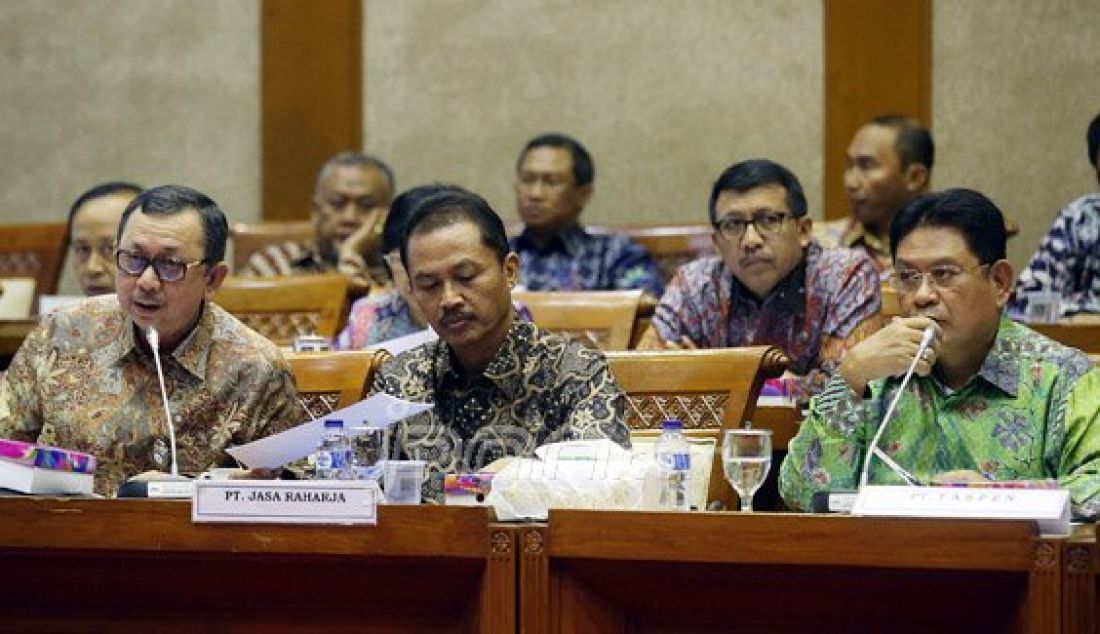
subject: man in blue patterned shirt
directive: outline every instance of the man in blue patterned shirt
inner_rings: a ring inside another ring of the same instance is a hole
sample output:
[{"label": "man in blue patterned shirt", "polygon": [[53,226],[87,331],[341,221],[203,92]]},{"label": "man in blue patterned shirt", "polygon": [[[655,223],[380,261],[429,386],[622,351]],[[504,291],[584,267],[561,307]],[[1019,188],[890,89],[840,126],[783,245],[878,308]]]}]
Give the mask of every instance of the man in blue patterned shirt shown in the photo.
[{"label": "man in blue patterned shirt", "polygon": [[[1062,209],[1016,284],[1014,297],[1008,306],[1009,313],[1013,318],[1029,320],[1038,317],[1047,310],[1038,305],[1032,293],[1054,293],[1059,299],[1058,317],[1084,313],[1100,313],[1100,192],[1080,197]],[[1100,113],[1089,124],[1086,139],[1089,162],[1096,168],[1097,181],[1100,185]]]},{"label": "man in blue patterned shirt", "polygon": [[543,134],[528,142],[518,160],[515,186],[518,212],[524,223],[523,233],[510,241],[510,248],[520,256],[520,284],[528,290],[540,291],[644,289],[655,297],[661,296],[663,284],[657,264],[644,248],[624,235],[596,235],[586,232],[578,220],[593,191],[594,169],[589,153],[578,141],[561,134]]}]

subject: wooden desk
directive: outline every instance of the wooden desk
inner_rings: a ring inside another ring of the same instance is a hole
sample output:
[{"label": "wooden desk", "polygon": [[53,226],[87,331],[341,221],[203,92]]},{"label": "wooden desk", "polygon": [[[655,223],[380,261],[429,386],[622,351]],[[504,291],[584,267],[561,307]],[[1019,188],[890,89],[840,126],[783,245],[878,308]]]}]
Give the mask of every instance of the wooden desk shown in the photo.
[{"label": "wooden desk", "polygon": [[38,319],[11,320],[0,320],[0,357],[11,357],[15,354],[25,338],[38,324]]},{"label": "wooden desk", "polygon": [[381,507],[377,527],[313,527],[191,524],[191,505],[186,501],[0,498],[0,565],[5,579],[0,597],[1,629],[65,631],[234,630],[247,629],[315,631],[337,628],[348,631],[389,631],[393,630],[503,632],[515,631],[515,527],[491,524],[491,510],[475,507]]},{"label": "wooden desk", "polygon": [[1038,538],[1029,522],[951,521],[768,514],[693,514],[579,511],[551,511],[547,525],[522,526],[520,536],[521,632],[800,631],[1007,631],[1058,632],[1060,625],[1060,543]]},{"label": "wooden desk", "polygon": [[1083,634],[1096,632],[1100,621],[1100,551],[1097,547],[1096,524],[1075,526],[1070,538],[1062,542],[1063,575],[1062,586],[1063,623],[1062,630],[1065,634]]}]

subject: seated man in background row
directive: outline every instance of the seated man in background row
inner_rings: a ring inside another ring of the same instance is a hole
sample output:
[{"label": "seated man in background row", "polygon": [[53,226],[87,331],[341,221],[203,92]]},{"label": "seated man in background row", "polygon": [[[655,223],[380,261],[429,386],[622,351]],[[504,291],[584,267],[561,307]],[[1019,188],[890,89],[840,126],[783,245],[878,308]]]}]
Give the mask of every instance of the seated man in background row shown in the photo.
[{"label": "seated man in background row", "polygon": [[361,293],[387,279],[380,251],[380,238],[387,210],[394,192],[395,180],[391,168],[378,158],[355,152],[342,152],[329,159],[322,167],[317,177],[312,205],[312,218],[315,234],[312,244],[293,241],[272,245],[250,256],[247,267],[239,274],[257,276],[279,276],[343,272],[351,278],[353,287]]},{"label": "seated man in background row", "polygon": [[[1009,306],[1009,313],[1015,318],[1028,320],[1031,297],[1027,294],[1041,292],[1054,293],[1059,299],[1059,317],[1083,313],[1100,313],[1100,191],[1078,198],[1060,211],[1029,264],[1020,276],[1015,289],[1015,295]],[[1100,184],[1100,114],[1096,115],[1087,129],[1086,140],[1089,163],[1095,170],[1098,184]]]},{"label": "seated man in background row", "polygon": [[892,218],[906,203],[929,189],[934,157],[934,143],[929,131],[913,120],[899,115],[880,115],[862,127],[853,138],[847,151],[847,165],[845,173],[845,186],[852,213],[851,217],[821,223],[815,227],[814,236],[824,248],[861,248],[873,258],[885,278],[891,267],[888,234]]},{"label": "seated man in background row", "polygon": [[529,141],[517,161],[515,187],[518,212],[524,223],[524,232],[511,240],[510,247],[520,258],[520,285],[530,291],[560,291],[642,289],[658,298],[664,286],[656,263],[644,248],[626,236],[618,234],[600,235],[587,233],[579,222],[580,215],[593,194],[594,167],[586,149],[576,140],[562,134],[544,134]]},{"label": "seated man in background row", "polygon": [[115,248],[119,221],[125,208],[142,190],[139,185],[117,181],[99,184],[86,191],[77,198],[70,209],[67,222],[66,237],[73,260],[73,266],[83,293],[88,296],[107,294],[115,292]]},{"label": "seated man in background row", "polygon": [[[971,190],[957,189],[919,197],[896,215],[890,231],[900,305],[906,317],[896,320],[849,351],[838,372],[812,404],[810,412],[792,443],[780,473],[780,491],[788,506],[808,510],[813,492],[852,489],[859,483],[864,457],[907,368],[915,357],[925,328],[932,326],[937,336],[917,363],[914,378],[900,398],[895,417],[880,439],[880,448],[918,481],[1055,479],[1071,493],[1075,514],[1094,518],[1100,510],[1100,370],[1094,369],[1086,356],[1011,321],[1002,315],[1015,277],[1006,256],[1006,235],[1002,213],[984,196]],[[872,460],[868,483],[903,485],[904,481],[878,460]]]},{"label": "seated man in background row", "polygon": [[428,473],[423,492],[428,500],[442,501],[443,474],[476,471],[505,456],[531,457],[535,448],[546,443],[583,438],[607,438],[629,447],[629,433],[623,421],[623,394],[610,373],[603,355],[569,338],[546,332],[516,316],[509,293],[519,274],[519,257],[508,250],[504,224],[483,198],[462,190],[449,190],[424,199],[410,219],[400,253],[416,300],[441,339],[401,354],[382,367],[374,379],[371,392],[384,392],[409,400],[434,403],[434,409],[396,424],[393,432],[395,457],[427,460]]},{"label": "seated man in background row", "polygon": [[157,374],[147,336],[148,328],[157,329],[170,409],[175,421],[180,471],[202,471],[228,458],[223,449],[287,429],[302,419],[290,370],[273,344],[209,301],[228,271],[223,261],[228,232],[225,216],[212,200],[191,188],[169,185],[144,191],[126,207],[118,228],[116,295],[99,296],[49,315],[25,340],[0,383],[0,437],[60,446],[96,455],[99,465],[94,484],[97,494],[112,494],[126,477],[148,470],[167,471],[170,465],[168,435]]},{"label": "seated man in background row", "polygon": [[651,326],[645,334],[639,348],[709,348],[773,345],[783,348],[791,357],[791,373],[805,377],[795,382],[793,393],[801,401],[823,384],[846,350],[879,327],[880,283],[875,266],[867,254],[850,249],[824,249],[810,238],[812,220],[806,216],[807,203],[798,179],[787,168],[767,160],[749,160],[728,167],[714,183],[709,200],[709,218],[715,229],[713,239],[718,255],[701,258],[680,268],[657,306]]},{"label": "seated man in background row", "polygon": [[[409,218],[420,203],[434,194],[459,189],[450,185],[435,184],[415,187],[400,194],[393,200],[386,218],[382,238],[382,248],[383,258],[393,282],[392,288],[377,291],[355,301],[348,316],[347,324],[334,343],[334,347],[339,350],[350,350],[361,349],[423,330],[427,327],[427,321],[412,295],[408,275],[401,261],[400,250]],[[514,303],[518,314],[526,320],[531,321],[530,313],[524,306]]]}]

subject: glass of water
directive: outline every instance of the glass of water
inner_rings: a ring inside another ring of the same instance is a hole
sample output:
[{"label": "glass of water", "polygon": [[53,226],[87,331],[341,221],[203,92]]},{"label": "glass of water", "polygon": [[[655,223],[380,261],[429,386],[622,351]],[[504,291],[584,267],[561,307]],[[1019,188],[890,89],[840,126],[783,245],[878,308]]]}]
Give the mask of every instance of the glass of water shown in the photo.
[{"label": "glass of water", "polygon": [[770,468],[772,456],[771,430],[735,428],[724,431],[722,447],[723,465],[726,478],[739,496],[742,512],[752,512],[752,497],[764,481]]}]

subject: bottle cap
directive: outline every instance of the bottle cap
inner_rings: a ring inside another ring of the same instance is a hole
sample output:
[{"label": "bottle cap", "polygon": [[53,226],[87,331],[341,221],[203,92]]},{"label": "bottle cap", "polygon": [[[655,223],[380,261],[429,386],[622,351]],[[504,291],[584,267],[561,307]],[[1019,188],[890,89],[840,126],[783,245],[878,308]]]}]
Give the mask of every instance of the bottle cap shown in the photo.
[{"label": "bottle cap", "polygon": [[324,422],[324,426],[326,429],[331,428],[343,428],[343,421],[339,419],[326,419]]},{"label": "bottle cap", "polygon": [[666,430],[683,430],[683,424],[681,420],[675,419],[665,419],[662,424],[662,428]]}]

